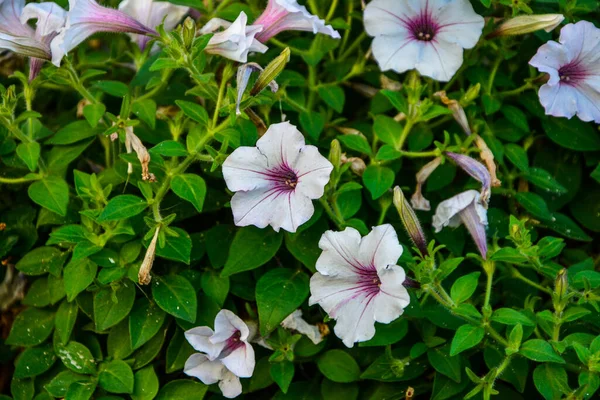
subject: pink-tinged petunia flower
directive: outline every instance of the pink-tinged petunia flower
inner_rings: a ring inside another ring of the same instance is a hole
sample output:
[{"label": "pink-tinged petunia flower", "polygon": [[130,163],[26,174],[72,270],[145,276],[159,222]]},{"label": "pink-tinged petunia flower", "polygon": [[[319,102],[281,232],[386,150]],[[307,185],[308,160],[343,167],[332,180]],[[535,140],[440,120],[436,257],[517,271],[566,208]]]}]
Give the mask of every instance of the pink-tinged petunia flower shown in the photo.
[{"label": "pink-tinged petunia flower", "polygon": [[303,136],[296,127],[287,122],[271,125],[265,134],[258,141],[255,147],[239,147],[226,160],[223,165],[223,173],[227,186],[232,192],[236,192],[231,201],[235,225],[241,226],[254,225],[261,228],[271,225],[276,232],[281,228],[294,233],[298,227],[310,219],[314,212],[313,200],[323,196],[324,188],[328,182],[333,167],[331,163],[319,153],[317,147],[306,144]]},{"label": "pink-tinged petunia flower", "polygon": [[468,190],[446,200],[440,203],[437,208],[434,216],[432,222],[436,232],[440,232],[444,227],[449,226],[454,228],[464,224],[471,235],[481,255],[485,259],[487,254],[486,227],[488,223],[486,208],[481,204],[480,193],[475,190]]},{"label": "pink-tinged petunia flower", "polygon": [[469,49],[475,46],[481,35],[484,24],[484,18],[475,13],[472,6],[468,0],[374,0],[367,5],[364,14],[365,31],[374,38],[372,47],[374,56],[383,71],[392,70],[401,73],[411,69],[417,69],[421,74],[439,81],[449,81],[463,63],[463,49]]},{"label": "pink-tinged petunia flower", "polygon": [[[164,21],[164,28],[167,32],[173,29],[189,11],[189,7],[180,6],[164,1],[142,0],[124,0],[119,5],[119,9],[128,15],[150,28],[154,29]],[[131,33],[130,36],[138,45],[140,49],[144,50],[147,44],[150,40],[149,36]]]},{"label": "pink-tinged petunia flower", "polygon": [[341,232],[326,231],[320,239],[319,246],[323,251],[316,263],[317,272],[311,277],[309,305],[319,304],[336,322],[334,331],[347,347],[352,347],[355,342],[367,341],[375,335],[375,322],[390,323],[400,316],[411,300],[403,284],[405,277],[404,269],[396,264],[402,253],[402,249],[394,229],[390,224],[375,227],[364,239],[355,228],[347,228]]},{"label": "pink-tinged petunia flower", "polygon": [[482,184],[481,193],[481,199],[482,203],[486,209],[491,195],[491,177],[487,168],[481,163],[468,156],[451,152],[446,152],[446,155],[451,159],[462,169],[473,178],[480,182]]},{"label": "pink-tinged petunia flower", "polygon": [[305,6],[299,5],[297,0],[269,0],[268,4],[265,10],[253,24],[263,26],[263,30],[255,37],[260,41],[264,43],[274,36],[283,31],[307,31],[315,34],[322,33],[337,39],[340,39],[340,34],[329,25],[325,25],[325,21],[309,13]]},{"label": "pink-tinged petunia flower", "polygon": [[191,329],[185,332],[185,337],[195,350],[200,352],[190,356],[183,367],[186,374],[197,378],[207,385],[218,383],[223,395],[228,398],[236,397],[243,391],[239,378],[247,378],[252,376],[255,365],[255,356],[253,347],[248,343],[249,337],[249,328],[242,320],[229,310],[221,310],[215,318],[214,331],[209,327],[205,326]]},{"label": "pink-tinged petunia flower", "polygon": [[[214,33],[205,49],[206,53],[220,55],[231,60],[239,62],[246,63],[249,52],[265,53],[269,48],[260,42],[254,37],[264,28],[257,25],[247,25],[247,15],[242,11],[233,23],[222,19],[216,18],[210,20],[205,26],[200,29],[200,34]],[[224,28],[224,30],[216,33],[220,28]]]},{"label": "pink-tinged petunia flower", "polygon": [[538,94],[542,105],[548,115],[570,118],[576,115],[583,121],[593,121],[600,124],[600,29],[596,28],[591,22],[581,21],[575,24],[569,24],[563,27],[560,34],[559,43],[551,41],[541,46],[536,54],[529,63],[542,72],[548,73],[550,77],[548,82],[541,87]]},{"label": "pink-tinged petunia flower", "polygon": [[148,35],[157,35],[157,32],[121,11],[101,6],[94,0],[69,0],[69,9],[65,26],[53,40],[51,44],[52,54],[52,62],[59,67],[63,57],[71,50],[95,33],[100,32],[110,32],[131,33]]}]

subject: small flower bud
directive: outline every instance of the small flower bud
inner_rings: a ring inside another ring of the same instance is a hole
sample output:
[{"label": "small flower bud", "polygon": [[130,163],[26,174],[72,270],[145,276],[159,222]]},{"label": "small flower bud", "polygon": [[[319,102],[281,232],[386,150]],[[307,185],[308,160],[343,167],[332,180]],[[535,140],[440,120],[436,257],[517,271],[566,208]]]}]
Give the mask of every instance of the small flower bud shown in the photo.
[{"label": "small flower bud", "polygon": [[268,86],[270,86],[272,91],[276,92],[278,89],[277,83],[273,84],[278,75],[283,71],[290,58],[290,48],[285,48],[280,55],[270,62],[261,74],[257,80],[254,86],[251,91],[251,95],[255,95],[259,93],[263,90]]},{"label": "small flower bud", "polygon": [[329,160],[336,169],[340,167],[341,165],[341,161],[342,157],[341,148],[339,141],[335,138],[331,143],[329,156]]},{"label": "small flower bud", "polygon": [[487,38],[492,38],[500,36],[520,35],[534,32],[542,29],[548,32],[553,30],[564,20],[564,16],[561,14],[543,14],[539,15],[525,15],[519,16],[509,19],[503,23],[493,32]]},{"label": "small flower bud", "polygon": [[400,378],[404,375],[405,367],[405,363],[403,360],[397,359],[393,359],[390,364],[391,364],[390,368],[392,373],[395,377]]},{"label": "small flower bud", "polygon": [[397,186],[394,188],[393,203],[396,208],[404,226],[410,238],[414,244],[419,250],[423,256],[428,254],[425,235],[419,221],[414,211],[406,199],[400,187]]},{"label": "small flower bud", "polygon": [[195,22],[191,17],[187,17],[183,24],[182,35],[184,44],[187,49],[190,49],[193,43],[196,33],[196,26]]},{"label": "small flower bud", "polygon": [[155,257],[156,246],[160,230],[160,225],[156,227],[156,229],[153,238],[148,247],[143,261],[140,267],[138,274],[138,281],[140,285],[146,285],[150,283],[151,279],[150,272],[152,268]]},{"label": "small flower bud", "polygon": [[481,85],[482,84],[478,83],[476,85],[470,86],[466,93],[464,95],[461,102],[464,106],[464,104],[468,104],[472,102],[477,98],[479,97],[480,89],[481,89]]},{"label": "small flower bud", "polygon": [[567,270],[564,268],[559,271],[555,280],[555,291],[556,295],[560,298],[562,298],[566,295],[568,288],[568,281]]}]

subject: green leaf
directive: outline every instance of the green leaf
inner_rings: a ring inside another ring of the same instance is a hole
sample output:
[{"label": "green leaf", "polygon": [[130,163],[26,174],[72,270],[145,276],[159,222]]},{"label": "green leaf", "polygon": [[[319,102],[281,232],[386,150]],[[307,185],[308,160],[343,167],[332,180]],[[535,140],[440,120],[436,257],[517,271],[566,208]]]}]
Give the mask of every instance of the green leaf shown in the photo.
[{"label": "green leaf", "polygon": [[186,116],[199,123],[203,126],[207,126],[209,118],[206,110],[201,106],[195,103],[187,101],[179,100],[174,101],[182,110]]},{"label": "green leaf", "polygon": [[166,140],[159,143],[148,151],[152,155],[156,154],[167,157],[184,157],[188,155],[186,148],[180,143],[176,141],[172,140]]},{"label": "green leaf", "polygon": [[430,364],[440,373],[445,375],[454,381],[460,384],[462,369],[463,368],[460,356],[450,356],[449,351],[449,344],[444,346],[428,350],[427,355]]},{"label": "green leaf", "polygon": [[16,151],[19,158],[24,162],[31,172],[34,172],[37,168],[41,148],[38,142],[31,142],[29,143],[22,143],[17,146]]},{"label": "green leaf", "polygon": [[256,299],[259,317],[261,335],[265,337],[279,326],[282,321],[296,310],[307,299],[309,292],[309,277],[303,272],[285,268],[277,268],[269,271],[262,276],[257,283],[256,288]]},{"label": "green leaf", "polygon": [[595,151],[600,150],[600,136],[597,131],[591,124],[583,122],[576,118],[571,119],[561,118],[549,118],[542,120],[542,125],[546,133],[551,140],[565,148],[578,151]]},{"label": "green leaf", "polygon": [[517,249],[509,247],[505,247],[498,250],[492,255],[491,259],[495,261],[499,261],[504,262],[517,264],[527,262],[528,258],[524,255]]},{"label": "green leaf", "polygon": [[571,202],[570,209],[573,215],[577,220],[580,223],[585,227],[595,232],[600,232],[600,190],[595,190],[578,195],[577,201]]},{"label": "green leaf", "polygon": [[529,171],[529,160],[526,152],[521,146],[514,144],[510,143],[505,145],[504,150],[507,157],[511,162],[514,165],[520,170],[524,172]]},{"label": "green leaf", "polygon": [[71,144],[86,139],[96,136],[97,132],[93,129],[87,121],[76,121],[65,126],[58,131],[49,139],[45,141],[46,144],[63,145]]},{"label": "green leaf", "polygon": [[147,201],[137,196],[131,195],[120,195],[111,199],[108,203],[99,217],[99,221],[114,221],[132,217],[141,213],[148,207]]},{"label": "green leaf", "polygon": [[581,241],[588,242],[593,239],[588,235],[570,218],[564,214],[555,212],[553,215],[553,219],[549,221],[544,221],[544,223],[547,227],[564,236],[568,238]]},{"label": "green leaf", "polygon": [[8,337],[5,343],[8,345],[29,347],[38,345],[46,340],[50,335],[54,327],[54,320],[55,316],[54,312],[46,310],[34,308],[28,308],[18,314],[13,323]]},{"label": "green leaf", "polygon": [[16,265],[16,269],[25,274],[35,276],[50,272],[55,275],[60,275],[60,271],[65,259],[60,251],[53,247],[42,246],[31,251],[18,261]]},{"label": "green leaf", "polygon": [[375,323],[376,332],[373,338],[367,341],[358,343],[359,347],[385,346],[391,344],[395,344],[404,338],[408,332],[408,323],[406,319],[402,318],[399,318],[389,324]]},{"label": "green leaf", "polygon": [[213,270],[207,270],[202,274],[201,283],[202,289],[205,294],[209,297],[213,299],[219,306],[223,306],[229,292],[230,288],[230,282],[229,278],[225,277],[221,277],[217,271]]},{"label": "green leaf", "polygon": [[244,227],[237,232],[231,244],[228,257],[223,270],[220,276],[227,277],[245,271],[252,270],[261,266],[273,258],[281,246],[283,235],[276,232],[270,229],[263,230],[253,227]]},{"label": "green leaf", "polygon": [[157,71],[163,69],[169,68],[170,69],[175,69],[179,67],[178,61],[170,58],[157,58],[150,67],[149,70],[152,71]]},{"label": "green leaf", "polygon": [[374,121],[373,130],[376,136],[385,143],[392,146],[397,149],[400,137],[403,129],[401,125],[392,118],[382,115],[376,116]]},{"label": "green leaf", "polygon": [[194,348],[187,341],[182,330],[178,328],[169,343],[166,351],[165,370],[167,374],[183,369],[185,363],[189,356],[196,352]]},{"label": "green leaf", "polygon": [[345,101],[345,94],[343,89],[337,86],[326,86],[318,88],[318,93],[322,100],[333,109],[339,113],[343,112]]},{"label": "green leaf", "polygon": [[360,153],[369,155],[372,153],[371,148],[366,138],[363,135],[357,134],[355,135],[346,135],[338,136],[337,139],[344,145],[352,150],[356,151]]},{"label": "green leaf", "polygon": [[540,188],[558,195],[562,194],[567,193],[567,189],[563,186],[547,171],[543,169],[539,168],[531,167],[528,171],[524,173],[524,177],[530,182]]},{"label": "green leaf", "polygon": [[280,388],[283,393],[287,393],[295,372],[294,364],[289,361],[282,361],[284,362],[275,363],[271,365],[270,371],[270,375]]},{"label": "green leaf", "polygon": [[139,101],[135,101],[132,106],[132,110],[133,114],[137,116],[140,120],[147,124],[153,131],[156,127],[156,114],[157,106],[153,99],[147,99]]},{"label": "green leaf", "polygon": [[519,109],[513,106],[506,105],[501,108],[502,114],[515,126],[519,129],[525,132],[529,132],[529,125],[527,121],[527,117],[525,113]]},{"label": "green leaf", "polygon": [[520,324],[524,326],[529,326],[533,327],[536,325],[534,321],[530,320],[526,315],[516,310],[508,308],[500,308],[495,310],[491,318],[492,321],[507,325],[515,325]]},{"label": "green leaf", "polygon": [[192,380],[180,379],[182,380],[174,380],[169,382],[161,388],[155,400],[172,400],[176,399],[197,400],[202,400],[208,388],[206,385]]},{"label": "green leaf", "polygon": [[112,393],[127,393],[131,394],[133,392],[134,384],[134,376],[130,366],[122,360],[114,360],[109,362],[108,362],[101,365],[98,377],[98,384],[105,390]]},{"label": "green leaf", "polygon": [[90,382],[75,382],[71,384],[65,396],[65,399],[74,400],[87,400],[91,399],[94,392],[96,388],[96,384],[95,380]]},{"label": "green leaf", "polygon": [[160,277],[154,276],[152,287],[152,295],[158,306],[166,312],[176,317],[194,324],[196,317],[197,301],[196,292],[188,280],[181,276],[173,275],[168,275]]},{"label": "green leaf", "polygon": [[15,363],[14,378],[20,379],[38,376],[50,369],[56,360],[54,352],[51,345],[43,345],[43,346],[25,349],[18,357]]},{"label": "green leaf", "polygon": [[540,362],[544,362],[565,363],[564,359],[557,354],[549,343],[543,340],[539,339],[532,339],[523,343],[519,351],[520,354],[525,357],[534,361]]},{"label": "green leaf", "polygon": [[385,96],[396,109],[398,112],[408,113],[408,102],[404,95],[400,91],[385,90],[381,90],[381,94]]},{"label": "green leaf", "polygon": [[136,293],[133,283],[126,281],[122,281],[122,283],[115,292],[112,287],[107,287],[95,293],[93,301],[95,327],[101,331],[105,330],[115,325],[127,317],[133,306]]},{"label": "green leaf", "polygon": [[548,219],[552,219],[552,214],[549,209],[544,199],[540,196],[534,193],[530,192],[520,192],[515,195],[516,200],[530,213],[535,217],[548,220]]},{"label": "green leaf", "polygon": [[89,379],[87,376],[73,372],[69,370],[64,371],[60,372],[48,383],[43,388],[51,395],[56,398],[64,398],[70,385],[75,382],[85,381]]},{"label": "green leaf", "polygon": [[112,96],[118,97],[122,97],[126,96],[129,92],[129,88],[124,82],[107,80],[105,81],[98,81],[94,83],[94,86],[104,92]]},{"label": "green leaf", "polygon": [[64,267],[64,285],[68,301],[74,300],[78,294],[86,289],[95,279],[97,271],[97,265],[88,259],[84,258],[76,261],[71,261]]},{"label": "green leaf", "polygon": [[134,378],[134,389],[131,395],[133,400],[153,400],[158,393],[159,387],[159,381],[153,366],[148,366],[136,372]]},{"label": "green leaf", "polygon": [[202,210],[207,191],[206,183],[200,176],[193,174],[181,174],[174,177],[171,182],[171,188],[175,194],[181,198],[190,202],[196,209],[200,213]]},{"label": "green leaf", "polygon": [[35,182],[28,187],[28,194],[32,201],[41,206],[64,217],[67,213],[67,208],[69,201],[69,188],[66,182],[61,178],[54,176],[48,176],[43,179]]},{"label": "green leaf", "polygon": [[55,327],[57,335],[60,340],[61,344],[66,344],[69,340],[72,331],[75,325],[78,313],[78,307],[76,302],[71,302],[64,300],[60,305],[57,311],[55,318]]},{"label": "green leaf", "polygon": [[455,356],[463,351],[473,347],[479,344],[485,335],[485,331],[482,327],[466,324],[459,327],[454,336],[451,345],[450,356]]},{"label": "green leaf", "polygon": [[106,111],[106,106],[100,102],[96,104],[89,104],[84,107],[83,112],[84,116],[92,128],[96,128],[101,119]]},{"label": "green leaf", "polygon": [[474,272],[463,276],[457,279],[452,286],[451,291],[451,296],[454,301],[459,304],[467,300],[472,296],[475,291],[477,287],[479,277],[481,273],[479,272]]},{"label": "green leaf", "polygon": [[156,305],[150,302],[144,297],[140,297],[136,301],[132,310],[129,316],[129,329],[132,349],[137,349],[150,340],[159,331],[162,326],[166,316],[165,312]]},{"label": "green leaf", "polygon": [[392,186],[394,182],[395,176],[394,172],[390,169],[386,167],[376,166],[372,165],[367,167],[363,174],[363,182],[365,186],[371,194],[373,200],[376,200],[389,190]]},{"label": "green leaf", "polygon": [[342,350],[335,349],[328,351],[318,358],[317,365],[321,373],[327,378],[334,382],[343,383],[353,382],[359,379],[360,375],[360,368],[356,361],[349,354]]},{"label": "green leaf", "polygon": [[325,127],[325,119],[321,113],[314,112],[310,113],[306,112],[302,112],[299,116],[299,120],[303,131],[307,133],[313,140],[318,140]]},{"label": "green leaf", "polygon": [[568,383],[568,377],[566,372],[562,367],[552,364],[544,364],[537,366],[533,373],[533,379],[535,386],[539,392],[547,400],[559,400],[563,398],[563,396],[571,392]]},{"label": "green leaf", "polygon": [[[190,263],[190,259],[192,248],[192,241],[190,236],[187,232],[180,228],[172,227],[168,227],[175,232],[179,236],[166,236],[165,247],[157,246],[156,251],[156,255],[160,256],[160,257],[188,264]],[[147,248],[151,239],[149,238],[143,243]]]},{"label": "green leaf", "polygon": [[92,354],[88,348],[82,344],[71,340],[66,346],[60,346],[56,349],[56,353],[66,367],[75,372],[83,374],[96,374],[96,363]]},{"label": "green leaf", "polygon": [[76,244],[82,241],[86,241],[88,240],[86,236],[87,230],[81,225],[65,225],[58,228],[50,233],[50,239],[46,243],[46,245],[61,244]]}]

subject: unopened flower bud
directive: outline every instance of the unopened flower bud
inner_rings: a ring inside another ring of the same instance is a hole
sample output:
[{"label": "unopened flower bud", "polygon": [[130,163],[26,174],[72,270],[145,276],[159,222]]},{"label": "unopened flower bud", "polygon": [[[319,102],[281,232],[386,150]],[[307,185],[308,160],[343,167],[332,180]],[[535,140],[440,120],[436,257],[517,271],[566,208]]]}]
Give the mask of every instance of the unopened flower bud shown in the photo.
[{"label": "unopened flower bud", "polygon": [[493,32],[487,37],[490,38],[501,36],[520,35],[534,32],[542,29],[548,32],[553,30],[564,20],[564,16],[561,14],[542,14],[540,15],[525,15],[519,16],[509,19],[503,23]]},{"label": "unopened flower bud", "polygon": [[359,176],[362,176],[366,168],[366,166],[365,161],[358,157],[348,157],[347,158],[345,154],[342,154],[342,158],[341,159],[342,163],[351,163],[350,168],[352,172]]},{"label": "unopened flower bud", "polygon": [[196,25],[194,21],[191,17],[187,17],[183,24],[182,34],[184,45],[187,49],[190,49],[193,43],[196,33]]},{"label": "unopened flower bud", "polygon": [[481,85],[482,84],[478,83],[475,85],[470,86],[466,93],[464,95],[461,100],[462,105],[468,104],[474,101],[475,99],[479,97],[480,89],[481,89]]},{"label": "unopened flower bud", "polygon": [[251,95],[255,95],[259,93],[263,90],[268,86],[270,86],[272,91],[275,92],[279,89],[276,83],[274,87],[272,84],[280,73],[283,71],[290,58],[290,48],[285,48],[280,55],[270,62],[261,74],[257,80],[254,86],[251,91]]},{"label": "unopened flower bud", "polygon": [[336,169],[340,167],[341,163],[342,154],[341,151],[341,147],[339,142],[337,139],[333,139],[330,146],[329,160]]},{"label": "unopened flower bud", "polygon": [[390,368],[392,373],[395,377],[400,378],[404,375],[405,367],[405,363],[403,360],[397,359],[393,359],[390,364]]},{"label": "unopened flower bud", "polygon": [[140,285],[146,285],[150,283],[151,279],[150,272],[152,268],[155,257],[156,247],[157,242],[160,231],[160,224],[156,228],[153,238],[150,243],[148,247],[143,261],[140,267],[138,274],[138,281]]},{"label": "unopened flower bud", "polygon": [[439,91],[433,95],[439,97],[443,104],[445,104],[452,113],[453,117],[467,135],[472,134],[466,114],[463,108],[458,101],[448,98],[445,91]]},{"label": "unopened flower bud", "polygon": [[427,244],[424,232],[414,211],[405,197],[399,186],[394,187],[393,203],[396,208],[404,226],[411,240],[421,253],[424,256],[428,254],[427,249]]},{"label": "unopened flower bud", "polygon": [[559,298],[563,298],[566,294],[568,289],[568,281],[567,270],[564,268],[558,272],[555,282],[555,292],[556,294]]}]

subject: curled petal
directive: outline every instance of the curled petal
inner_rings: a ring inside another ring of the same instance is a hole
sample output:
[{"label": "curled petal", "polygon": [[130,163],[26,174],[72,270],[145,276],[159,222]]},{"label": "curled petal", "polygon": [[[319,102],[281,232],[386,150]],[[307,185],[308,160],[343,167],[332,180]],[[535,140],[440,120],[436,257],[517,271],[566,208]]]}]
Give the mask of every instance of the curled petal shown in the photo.
[{"label": "curled petal", "polygon": [[296,310],[282,321],[281,326],[287,329],[294,330],[300,333],[305,335],[315,344],[320,343],[323,339],[320,331],[318,326],[312,325],[305,321],[302,317],[302,310]]},{"label": "curled petal", "polygon": [[210,361],[206,355],[197,353],[191,355],[187,360],[184,366],[184,373],[197,378],[205,384],[210,385],[222,380],[227,371],[223,364],[219,361]]},{"label": "curled petal", "polygon": [[442,159],[441,157],[436,157],[431,161],[424,166],[417,172],[416,177],[417,184],[416,187],[415,192],[411,198],[412,207],[416,210],[429,211],[431,208],[430,203],[422,194],[422,189],[424,184],[429,177],[441,163]]},{"label": "curled petal", "polygon": [[229,310],[224,309],[224,310],[219,311],[215,319],[215,333],[210,339],[210,343],[219,343],[225,341],[233,336],[238,331],[240,334],[239,340],[244,341],[248,340],[249,331],[248,326],[239,317]]},{"label": "curled petal", "polygon": [[237,376],[247,378],[252,376],[255,366],[255,354],[252,346],[248,343],[244,343],[229,354],[221,359],[222,363],[227,367],[227,369]]},{"label": "curled petal", "polygon": [[482,257],[486,260],[487,252],[487,242],[485,229],[487,225],[487,213],[479,203],[472,203],[459,213],[462,222],[468,230],[476,245]]},{"label": "curled petal", "polygon": [[468,156],[451,152],[446,152],[446,155],[451,158],[454,162],[472,177],[482,183],[481,196],[481,200],[484,206],[487,206],[491,193],[491,177],[489,171],[484,165]]},{"label": "curled petal", "polygon": [[[262,30],[262,26],[247,26],[247,15],[242,11],[237,19],[223,31],[214,34],[206,47],[205,51],[211,54],[217,54],[235,61],[245,63],[249,52],[257,52],[264,53],[268,48],[254,38]],[[223,24],[222,20],[218,20],[214,23],[208,22],[208,29],[201,29],[201,33],[217,29]]]},{"label": "curled petal", "polygon": [[194,349],[200,352],[206,353],[209,360],[214,360],[218,358],[225,345],[223,342],[217,343],[210,342],[210,338],[214,335],[214,331],[208,327],[204,326],[205,327],[196,327],[185,332],[186,339]]},{"label": "curled petal", "polygon": [[480,197],[479,192],[472,190],[468,190],[446,200],[439,204],[433,217],[432,222],[436,232],[440,232],[445,226],[458,227],[461,223],[460,218],[457,214],[471,204],[479,201]]}]

